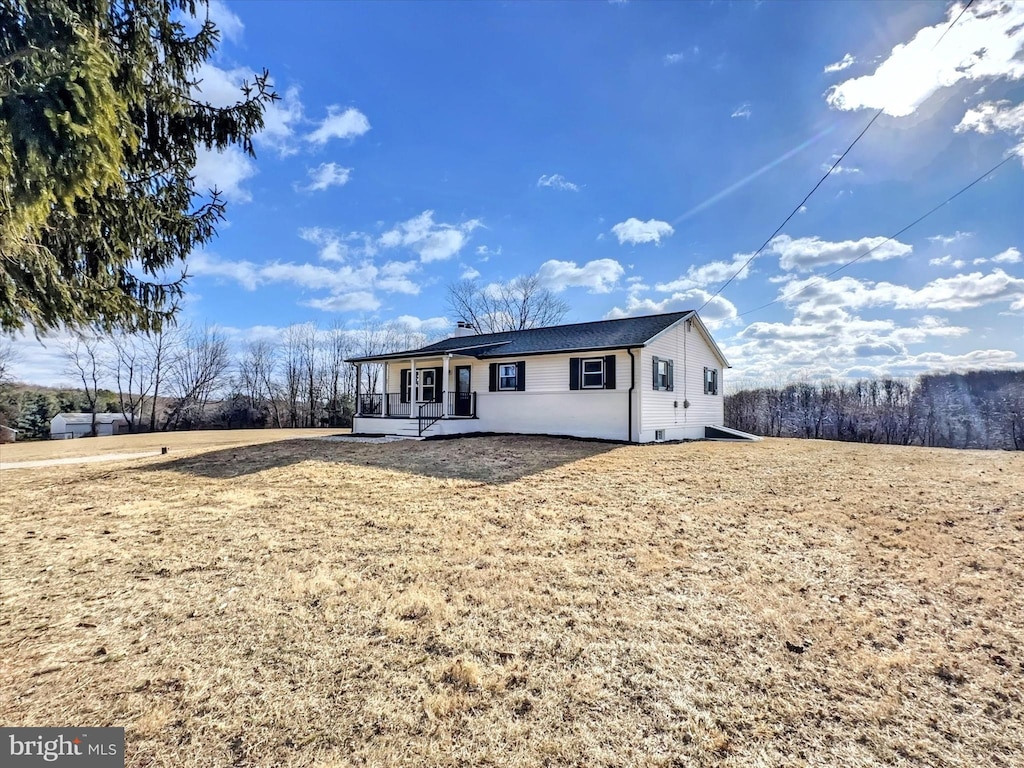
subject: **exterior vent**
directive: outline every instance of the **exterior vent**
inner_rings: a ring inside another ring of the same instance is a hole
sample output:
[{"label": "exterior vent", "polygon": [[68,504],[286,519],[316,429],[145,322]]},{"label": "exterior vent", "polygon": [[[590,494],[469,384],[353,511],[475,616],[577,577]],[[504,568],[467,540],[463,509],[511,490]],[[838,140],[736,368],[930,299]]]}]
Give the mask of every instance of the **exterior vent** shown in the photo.
[{"label": "exterior vent", "polygon": [[664,428],[659,430],[655,430],[655,441],[660,442],[665,440],[665,432]]}]

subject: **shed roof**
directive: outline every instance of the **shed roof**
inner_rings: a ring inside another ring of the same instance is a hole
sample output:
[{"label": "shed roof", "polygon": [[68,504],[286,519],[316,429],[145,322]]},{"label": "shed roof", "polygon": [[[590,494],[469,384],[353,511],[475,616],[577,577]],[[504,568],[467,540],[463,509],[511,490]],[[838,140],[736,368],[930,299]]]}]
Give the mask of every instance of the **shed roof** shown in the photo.
[{"label": "shed roof", "polygon": [[[94,413],[60,413],[53,418],[62,417],[66,424],[83,425],[92,425]],[[95,418],[97,424],[111,424],[117,422],[122,422],[127,423],[127,419],[121,413],[96,413]]]}]

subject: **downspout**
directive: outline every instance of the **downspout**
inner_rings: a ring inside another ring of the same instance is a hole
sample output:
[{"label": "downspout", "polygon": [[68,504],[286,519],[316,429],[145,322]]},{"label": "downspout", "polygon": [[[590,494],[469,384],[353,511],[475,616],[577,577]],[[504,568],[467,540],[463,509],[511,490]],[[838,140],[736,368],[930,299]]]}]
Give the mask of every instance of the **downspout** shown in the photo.
[{"label": "downspout", "polygon": [[627,352],[631,359],[631,385],[628,394],[628,427],[627,442],[632,443],[633,403],[633,395],[636,381],[635,370],[636,360],[632,349],[627,348]]}]

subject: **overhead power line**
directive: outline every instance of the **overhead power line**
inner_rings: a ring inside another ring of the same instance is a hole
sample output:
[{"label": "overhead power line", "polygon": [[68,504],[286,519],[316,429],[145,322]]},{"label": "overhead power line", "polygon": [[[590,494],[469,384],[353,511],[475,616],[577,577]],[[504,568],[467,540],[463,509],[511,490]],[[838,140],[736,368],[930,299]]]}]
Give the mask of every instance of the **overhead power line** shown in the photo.
[{"label": "overhead power line", "polygon": [[[702,310],[740,275],[752,262],[772,241],[799,211],[837,167],[884,111],[884,107],[877,111],[842,154],[838,157],[814,186],[760,247],[697,309],[698,313]],[[935,48],[968,10],[975,0],[969,0],[960,13],[950,24],[932,47],[931,51]]]},{"label": "overhead power line", "polygon": [[889,236],[869,249],[831,271],[808,282],[796,291],[779,297],[760,306],[737,315],[741,317],[749,315],[780,302],[784,302],[794,298],[807,289],[831,277],[842,270],[863,259],[889,242],[895,239],[933,214],[982,181],[1012,159],[1018,158],[1017,154],[1011,153],[996,165],[949,197],[898,231]]}]

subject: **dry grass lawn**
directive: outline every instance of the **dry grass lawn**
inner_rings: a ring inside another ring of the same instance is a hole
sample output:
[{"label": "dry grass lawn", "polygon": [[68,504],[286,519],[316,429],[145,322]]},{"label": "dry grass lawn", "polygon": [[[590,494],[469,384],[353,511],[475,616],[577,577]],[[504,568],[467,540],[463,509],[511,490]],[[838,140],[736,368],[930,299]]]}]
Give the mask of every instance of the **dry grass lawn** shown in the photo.
[{"label": "dry grass lawn", "polygon": [[105,454],[137,453],[158,451],[163,447],[168,447],[169,453],[193,452],[200,449],[224,448],[280,441],[284,439],[304,438],[349,433],[348,429],[270,429],[264,430],[215,430],[147,433],[134,435],[40,441],[0,444],[0,463],[72,458]]},{"label": "dry grass lawn", "polygon": [[550,765],[555,766],[1024,766],[1024,455],[771,440],[756,444],[698,443],[639,447],[520,437],[370,444],[286,441],[120,463],[5,471],[1,476],[0,721],[7,725],[124,725],[130,766]]}]

